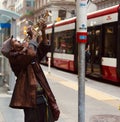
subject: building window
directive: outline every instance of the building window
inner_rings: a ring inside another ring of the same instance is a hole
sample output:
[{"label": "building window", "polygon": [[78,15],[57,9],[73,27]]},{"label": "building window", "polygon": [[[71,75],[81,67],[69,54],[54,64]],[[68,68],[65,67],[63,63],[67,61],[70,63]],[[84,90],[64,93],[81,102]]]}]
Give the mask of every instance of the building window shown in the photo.
[{"label": "building window", "polygon": [[29,7],[31,6],[31,2],[30,1],[26,1],[26,6]]},{"label": "building window", "polygon": [[60,20],[64,20],[66,17],[66,10],[59,10],[58,16],[62,19]]}]

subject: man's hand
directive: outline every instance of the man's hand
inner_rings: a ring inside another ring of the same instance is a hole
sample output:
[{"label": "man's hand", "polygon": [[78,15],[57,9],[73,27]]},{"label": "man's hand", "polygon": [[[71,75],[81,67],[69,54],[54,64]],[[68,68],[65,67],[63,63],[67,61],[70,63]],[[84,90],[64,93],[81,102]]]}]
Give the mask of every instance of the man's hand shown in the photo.
[{"label": "man's hand", "polygon": [[45,27],[47,27],[45,19],[41,18],[38,25],[39,25],[39,26],[42,32],[43,31],[47,28]]},{"label": "man's hand", "polygon": [[28,26],[27,31],[27,33],[31,40],[33,37],[32,26]]}]

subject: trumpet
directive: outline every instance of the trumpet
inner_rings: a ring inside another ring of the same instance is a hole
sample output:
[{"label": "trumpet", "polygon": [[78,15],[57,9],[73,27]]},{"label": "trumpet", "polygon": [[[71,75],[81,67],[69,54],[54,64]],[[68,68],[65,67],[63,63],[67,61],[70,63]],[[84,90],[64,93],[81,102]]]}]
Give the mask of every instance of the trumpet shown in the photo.
[{"label": "trumpet", "polygon": [[[33,34],[33,37],[37,37],[41,34],[39,32],[43,27],[43,26],[47,21],[48,16],[52,16],[52,14],[47,10],[46,10],[42,18],[40,18],[38,22],[34,25],[31,26],[31,30]],[[23,42],[28,41],[28,43],[30,39],[30,35],[27,33],[25,38],[24,38]],[[44,23],[44,24],[43,25],[43,23]]]}]

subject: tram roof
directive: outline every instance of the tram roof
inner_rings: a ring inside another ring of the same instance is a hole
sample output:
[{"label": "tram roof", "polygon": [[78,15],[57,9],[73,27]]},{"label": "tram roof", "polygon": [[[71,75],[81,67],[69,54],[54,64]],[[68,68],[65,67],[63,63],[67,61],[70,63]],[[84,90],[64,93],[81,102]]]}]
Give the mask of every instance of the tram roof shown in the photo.
[{"label": "tram roof", "polygon": [[[54,24],[56,26],[65,25],[66,24],[75,22],[76,18],[77,17],[72,17],[74,18],[69,18],[64,20],[58,21],[60,22],[55,22]],[[48,24],[47,29],[52,27],[53,25],[53,24]]]},{"label": "tram roof", "polygon": [[114,13],[118,12],[118,10],[120,7],[120,5],[116,5],[108,8],[103,9],[93,12],[87,14],[87,18],[90,19],[91,18],[95,18],[100,16],[104,16],[105,15]]},{"label": "tram roof", "polygon": [[[118,10],[120,7],[120,5],[116,5],[114,6],[100,10],[93,12],[87,14],[87,18],[89,19],[94,18],[101,16],[103,16],[109,14],[118,12]],[[67,24],[72,23],[76,21],[76,17],[72,17],[74,18],[69,18],[55,23],[55,26],[58,26]],[[47,29],[51,28],[53,24],[49,24],[47,27]]]}]

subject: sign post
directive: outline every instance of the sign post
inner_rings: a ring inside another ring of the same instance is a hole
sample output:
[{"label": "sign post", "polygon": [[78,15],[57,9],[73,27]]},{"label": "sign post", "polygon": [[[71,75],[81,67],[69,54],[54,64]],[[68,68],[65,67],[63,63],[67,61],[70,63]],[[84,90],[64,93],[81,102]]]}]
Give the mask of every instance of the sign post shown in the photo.
[{"label": "sign post", "polygon": [[85,122],[85,44],[87,40],[87,0],[78,0],[76,1],[77,13],[77,29],[76,36],[77,36],[76,40],[78,43],[78,122]]}]

